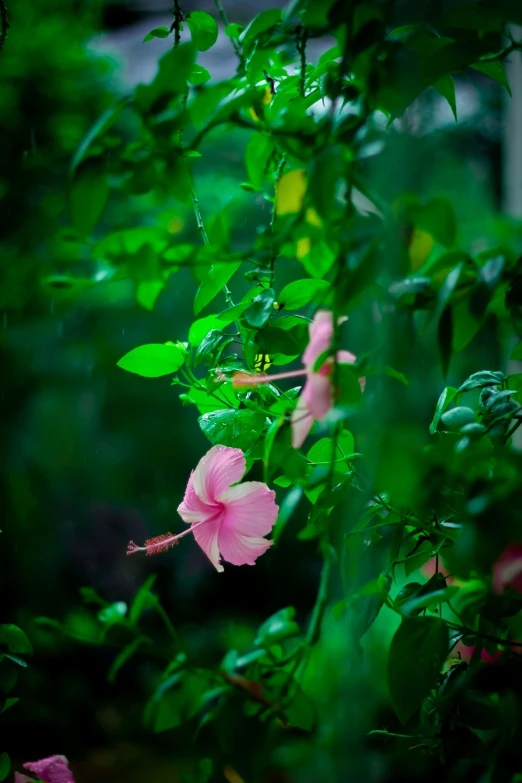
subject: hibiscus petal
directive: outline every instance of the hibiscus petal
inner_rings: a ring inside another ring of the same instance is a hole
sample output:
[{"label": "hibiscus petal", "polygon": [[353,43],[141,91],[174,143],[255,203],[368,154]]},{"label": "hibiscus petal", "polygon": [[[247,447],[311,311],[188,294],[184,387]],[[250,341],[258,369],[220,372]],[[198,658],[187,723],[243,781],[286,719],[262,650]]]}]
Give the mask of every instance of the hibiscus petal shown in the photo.
[{"label": "hibiscus petal", "polygon": [[228,528],[223,525],[218,533],[219,548],[225,561],[237,565],[254,565],[256,559],[266,551],[272,545],[273,541],[258,537],[250,537],[238,534],[232,529]]},{"label": "hibiscus petal", "polygon": [[246,465],[244,453],[239,449],[216,445],[210,449],[200,461],[194,472],[193,479],[194,490],[201,501],[208,504],[214,502],[218,495],[230,486],[240,481],[245,471]]},{"label": "hibiscus petal", "polygon": [[305,398],[303,393],[300,394],[297,405],[292,414],[291,420],[292,436],[292,444],[293,448],[300,448],[308,435],[312,427],[314,419],[307,406]]},{"label": "hibiscus petal", "polygon": [[349,364],[353,364],[356,360],[356,356],[350,352],[345,350],[341,350],[337,352],[337,361],[340,363]]},{"label": "hibiscus petal", "polygon": [[320,355],[329,349],[331,345],[334,331],[333,324],[333,317],[330,311],[323,310],[317,312],[312,323],[309,326],[309,343],[303,355],[303,362],[311,372],[312,371],[316,361]]},{"label": "hibiscus petal", "polygon": [[221,526],[222,514],[218,514],[215,518],[194,527],[193,532],[196,541],[203,551],[207,556],[218,572],[222,572],[224,570],[220,562],[220,553],[218,543],[218,534]]},{"label": "hibiscus petal", "polygon": [[37,775],[38,779],[47,783],[74,783],[74,777],[69,769],[67,759],[63,756],[52,756],[36,762],[28,762],[22,766]]},{"label": "hibiscus petal", "polygon": [[332,406],[332,386],[330,377],[317,374],[313,374],[308,379],[303,390],[303,394],[307,407],[314,419],[319,420],[323,418],[328,412]]},{"label": "hibiscus petal", "polygon": [[199,522],[214,516],[219,507],[215,504],[204,503],[197,495],[194,486],[194,472],[193,470],[189,479],[183,500],[177,510],[184,522],[191,524]]},{"label": "hibiscus petal", "polygon": [[275,502],[275,493],[268,488],[266,484],[261,482],[250,481],[229,488],[219,496],[219,500],[225,507],[222,527],[248,537],[259,537],[269,534],[277,518],[278,508]]}]

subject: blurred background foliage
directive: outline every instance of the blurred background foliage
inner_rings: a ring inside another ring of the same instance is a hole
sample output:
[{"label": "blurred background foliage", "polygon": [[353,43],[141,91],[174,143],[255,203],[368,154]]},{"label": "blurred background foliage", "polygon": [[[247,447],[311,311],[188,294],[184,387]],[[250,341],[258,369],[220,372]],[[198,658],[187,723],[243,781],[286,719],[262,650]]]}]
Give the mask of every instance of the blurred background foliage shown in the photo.
[{"label": "blurred background foliage", "polygon": [[[137,655],[112,682],[106,678],[116,654],[109,644],[82,644],[71,637],[98,639],[98,624],[79,591],[92,587],[105,601],[129,603],[149,574],[157,574],[154,590],[197,664],[212,667],[232,648],[240,655],[250,651],[259,623],[284,606],[295,606],[298,623],[304,625],[314,602],[321,565],[315,540],[295,540],[304,525],[306,510],[298,506],[276,547],[252,569],[228,569],[218,580],[195,545],[154,560],[125,557],[125,543],[169,530],[189,472],[209,444],[196,426],[193,406],[185,407],[165,377],[153,381],[122,372],[115,362],[137,345],[187,339],[199,271],[185,268],[166,278],[154,304],[128,279],[103,281],[90,256],[91,245],[116,228],[152,225],[185,243],[199,243],[197,223],[186,195],[161,185],[151,191],[141,185],[148,168],[138,160],[130,180],[115,168],[110,175],[118,181],[89,245],[72,229],[67,208],[67,185],[72,157],[94,121],[140,81],[148,81],[170,41],[155,40],[142,46],[143,35],[158,24],[170,24],[170,10],[161,4],[17,0],[9,10],[11,26],[0,64],[0,118],[4,164],[0,178],[0,348],[2,372],[0,449],[2,457],[0,574],[4,619],[25,628],[36,653],[16,686],[20,702],[1,718],[0,737],[16,762],[62,752],[71,759],[79,781],[207,780],[205,762],[191,744],[192,726],[154,735],[142,726],[142,709],[158,674],[154,661]],[[443,195],[453,205],[459,245],[475,253],[506,245],[515,259],[522,249],[522,223],[502,211],[504,99],[501,86],[477,72],[456,76],[458,125],[442,96],[430,88],[387,130],[384,117],[365,166],[368,189],[399,210],[405,193],[413,193],[422,201]],[[441,780],[441,768],[405,746],[366,736],[373,727],[398,727],[385,686],[386,648],[398,622],[395,615],[382,612],[363,642],[365,656],[361,658],[348,615],[336,621],[330,611],[326,616],[321,644],[314,648],[303,686],[317,707],[315,735],[281,736],[266,782]],[[373,449],[389,455],[383,470],[412,469],[412,454],[429,440],[428,428],[439,393],[447,383],[457,387],[478,368],[504,369],[515,337],[491,312],[484,327],[452,361],[447,382],[441,373],[436,336],[429,331],[415,337],[409,318],[397,319],[393,337],[394,367],[409,378],[410,386],[390,385]],[[238,186],[248,179],[243,159],[249,134],[230,127],[207,138],[192,166],[209,233],[218,238],[233,228],[235,249],[248,247],[260,226],[270,218],[271,205]],[[350,316],[350,346],[358,355],[374,349],[375,335],[370,328],[371,300]],[[217,47],[199,60],[221,79],[235,73],[234,52],[221,32]],[[272,4],[227,2],[229,19],[243,23]],[[433,238],[420,234],[411,254],[412,272],[420,269],[432,248]],[[253,732],[235,738],[249,756],[266,752]],[[168,631],[160,614],[145,619],[160,644],[168,642]],[[277,269],[278,288],[295,278],[299,263],[291,260]],[[42,616],[59,619],[71,634],[69,638],[34,620]],[[365,452],[372,429],[353,423],[359,451]],[[117,132],[132,138],[136,120],[127,116],[109,144],[118,144]],[[321,44],[311,40],[310,57],[321,54]],[[216,14],[214,6],[197,3],[197,8]],[[410,476],[404,494],[418,481]]]}]

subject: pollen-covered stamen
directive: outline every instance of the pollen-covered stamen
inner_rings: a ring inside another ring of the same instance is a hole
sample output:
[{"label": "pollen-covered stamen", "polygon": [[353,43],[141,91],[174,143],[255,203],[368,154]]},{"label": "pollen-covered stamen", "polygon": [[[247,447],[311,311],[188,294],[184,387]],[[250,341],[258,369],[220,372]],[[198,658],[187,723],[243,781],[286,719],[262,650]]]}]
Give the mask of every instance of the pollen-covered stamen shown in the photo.
[{"label": "pollen-covered stamen", "polygon": [[176,535],[169,532],[152,538],[145,541],[144,545],[140,547],[132,541],[128,543],[127,552],[128,555],[141,551],[145,551],[147,555],[152,555],[167,551],[178,543],[179,539],[190,533],[196,528],[208,520],[203,520],[194,524],[186,530]]},{"label": "pollen-covered stamen", "polygon": [[232,384],[234,388],[243,388],[251,386],[256,386],[260,384],[265,384],[284,379],[289,378],[307,376],[308,372],[305,368],[297,370],[281,373],[267,375],[263,373],[259,373],[237,372],[232,375]]}]

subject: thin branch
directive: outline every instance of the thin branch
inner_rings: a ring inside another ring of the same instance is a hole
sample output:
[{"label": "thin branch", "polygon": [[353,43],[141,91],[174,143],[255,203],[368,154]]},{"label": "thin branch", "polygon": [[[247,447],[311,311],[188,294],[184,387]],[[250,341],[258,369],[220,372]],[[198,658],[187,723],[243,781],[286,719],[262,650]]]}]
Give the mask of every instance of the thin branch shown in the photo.
[{"label": "thin branch", "polygon": [[180,42],[180,36],[181,24],[184,18],[181,9],[180,5],[179,0],[174,0],[174,6],[173,8],[174,20],[170,30],[174,30],[174,47],[178,46]]},{"label": "thin branch", "polygon": [[454,630],[460,631],[465,635],[485,639],[496,643],[506,647],[518,647],[522,648],[522,642],[514,640],[503,639],[503,638],[467,628],[466,626],[461,626],[457,624],[448,622],[446,621],[448,627]]},{"label": "thin branch", "polygon": [[308,35],[306,28],[299,26],[296,31],[297,42],[296,45],[297,51],[300,56],[300,85],[299,89],[301,95],[304,99],[306,92],[305,93],[306,74],[306,46]]},{"label": "thin branch", "polygon": [[[229,21],[221,0],[214,0],[217,9],[220,17],[225,28],[229,26]],[[241,64],[243,64],[243,57],[238,39],[234,36],[230,36],[231,43],[233,47],[234,51],[238,58]]]}]

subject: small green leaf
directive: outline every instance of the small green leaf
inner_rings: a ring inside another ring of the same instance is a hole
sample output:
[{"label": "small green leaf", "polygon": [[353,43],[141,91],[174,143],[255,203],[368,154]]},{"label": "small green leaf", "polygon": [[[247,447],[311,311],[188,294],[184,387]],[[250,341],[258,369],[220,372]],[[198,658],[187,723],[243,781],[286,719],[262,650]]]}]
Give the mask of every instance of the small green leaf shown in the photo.
[{"label": "small green leaf", "polygon": [[447,101],[452,111],[455,121],[457,121],[457,109],[456,104],[455,83],[450,73],[445,75],[432,85]]},{"label": "small green leaf", "polygon": [[233,339],[233,337],[225,334],[221,331],[217,329],[213,329],[205,336],[197,350],[194,363],[196,367],[203,362],[207,364],[215,365],[218,361],[224,349]]},{"label": "small green leaf", "polygon": [[441,394],[438,400],[434,416],[429,428],[430,434],[435,435],[437,431],[438,424],[442,415],[446,408],[455,396],[457,393],[457,389],[453,387],[446,387]]},{"label": "small green leaf", "polygon": [[119,670],[124,666],[126,662],[130,660],[141,645],[147,642],[146,637],[138,637],[124,647],[115,659],[108,673],[107,677],[108,683],[114,683]]},{"label": "small green leaf", "polygon": [[203,414],[199,419],[199,423],[203,432],[213,445],[220,444],[227,446],[239,448],[245,451],[257,441],[262,433],[266,417],[264,413],[250,410],[219,410]]},{"label": "small green leaf", "polygon": [[294,281],[285,286],[281,291],[278,298],[278,304],[288,310],[294,310],[299,309],[314,301],[324,300],[331,287],[327,281],[315,279],[304,279]]},{"label": "small green leaf", "polygon": [[131,102],[131,98],[125,97],[104,112],[92,126],[78,147],[72,159],[70,172],[71,177],[80,163],[84,158],[95,140],[106,132],[119,118],[123,111]]},{"label": "small green leaf", "polygon": [[449,642],[448,628],[445,622],[437,618],[424,617],[403,619],[391,642],[388,657],[388,685],[393,706],[402,723],[406,723],[420,708],[423,701],[430,691],[448,654]]},{"label": "small green leaf", "polygon": [[143,43],[147,42],[155,38],[163,39],[168,37],[170,33],[169,29],[165,26],[158,26],[149,32],[143,39]]},{"label": "small green leaf", "polygon": [[0,644],[6,645],[11,653],[33,655],[33,648],[27,636],[24,631],[15,625],[11,624],[0,625]]},{"label": "small green leaf", "polygon": [[275,293],[272,288],[267,288],[254,298],[249,306],[244,310],[244,319],[249,326],[259,329],[263,328],[268,322],[272,314],[275,312],[273,307],[275,300]]},{"label": "small green leaf", "polygon": [[226,263],[219,263],[212,266],[200,286],[196,295],[194,306],[194,311],[197,316],[217,295],[228,282],[241,265],[241,262]]},{"label": "small green leaf", "polygon": [[483,388],[490,386],[497,386],[502,384],[505,379],[505,375],[501,372],[481,371],[471,375],[463,385],[458,389],[458,393],[460,393],[474,389]]},{"label": "small green leaf", "polygon": [[127,605],[124,601],[119,601],[102,608],[98,613],[98,618],[102,623],[110,625],[118,623],[126,616],[127,610]]},{"label": "small green leaf", "polygon": [[393,369],[392,367],[386,366],[384,369],[384,373],[388,376],[394,378],[402,383],[407,386],[409,385],[409,381],[406,376],[402,373]]},{"label": "small green leaf", "polygon": [[99,158],[90,158],[79,164],[75,170],[69,188],[69,210],[72,226],[83,236],[88,236],[95,227],[105,208],[109,193],[109,187],[108,176],[105,161]]},{"label": "small green leaf", "polygon": [[132,624],[136,624],[139,620],[142,614],[146,609],[151,608],[156,605],[157,601],[156,597],[150,592],[156,578],[156,574],[151,574],[145,581],[136,594],[131,605],[129,613],[129,619]]},{"label": "small green leaf", "polygon": [[192,11],[186,16],[185,21],[191,33],[192,41],[195,47],[200,51],[205,51],[211,48],[216,42],[218,35],[218,27],[214,18],[204,11]]},{"label": "small green leaf", "polygon": [[449,429],[458,430],[465,425],[475,422],[475,416],[474,412],[470,407],[458,406],[444,413],[440,416],[442,424]]},{"label": "small green leaf", "polygon": [[281,21],[283,16],[283,10],[274,8],[265,10],[258,14],[250,23],[240,36],[240,41],[244,47],[249,47],[252,42],[263,33],[264,33],[278,25]]},{"label": "small green leaf", "polygon": [[502,85],[511,97],[511,91],[505,67],[503,63],[499,61],[493,61],[491,62],[482,62],[476,63],[470,66],[471,68],[484,74]]},{"label": "small green leaf", "polygon": [[292,607],[288,607],[279,611],[267,619],[259,628],[257,634],[254,644],[259,647],[268,647],[278,643],[286,639],[299,634],[300,630],[298,625],[294,620],[296,610]]},{"label": "small green leaf", "polygon": [[231,23],[233,24],[228,24],[225,28],[225,33],[228,37],[233,38],[238,38],[244,29],[243,25],[235,23]]},{"label": "small green leaf", "polygon": [[[187,81],[191,84],[196,85],[203,84],[207,82],[211,79],[211,75],[207,69],[202,66],[198,64],[194,64],[191,69],[188,76]],[[190,157],[190,154],[186,155]]]},{"label": "small green leaf", "polygon": [[166,344],[150,344],[137,347],[128,353],[118,361],[117,365],[126,371],[134,373],[144,377],[158,377],[176,372],[183,364],[185,360],[185,354],[179,347],[173,344],[168,343]]},{"label": "small green leaf", "polygon": [[301,347],[298,341],[298,336],[293,329],[287,331],[274,325],[266,327],[257,333],[256,342],[260,353],[268,354],[270,357],[274,354],[282,354],[288,356],[297,356],[301,351]]},{"label": "small green leaf", "polygon": [[448,601],[453,599],[459,593],[459,588],[453,585],[441,589],[435,590],[429,594],[413,596],[408,600],[404,601],[400,609],[404,615],[410,615],[415,614],[424,609],[430,609]]},{"label": "small green leaf", "polygon": [[113,232],[107,235],[94,246],[91,254],[93,258],[98,259],[121,260],[135,254],[148,244],[154,252],[159,254],[168,246],[169,240],[167,232],[153,227],[137,227]]},{"label": "small green leaf", "polygon": [[0,754],[0,781],[5,780],[10,771],[11,767],[11,762],[8,754],[4,752]]},{"label": "small green leaf", "polygon": [[269,161],[273,153],[274,147],[273,141],[268,134],[261,134],[257,133],[252,135],[246,148],[245,153],[245,164],[251,187],[255,190],[261,189],[266,175]]}]

